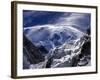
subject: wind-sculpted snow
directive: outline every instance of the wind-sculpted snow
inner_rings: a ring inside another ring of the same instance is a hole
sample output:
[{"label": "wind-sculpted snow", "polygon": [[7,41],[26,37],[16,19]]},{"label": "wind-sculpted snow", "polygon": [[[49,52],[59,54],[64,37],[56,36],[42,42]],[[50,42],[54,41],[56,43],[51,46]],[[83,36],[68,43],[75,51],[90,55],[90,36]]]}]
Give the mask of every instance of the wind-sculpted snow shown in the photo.
[{"label": "wind-sculpted snow", "polygon": [[[35,69],[38,68],[49,68],[66,67],[83,66],[91,65],[90,64],[90,59],[91,61],[90,55],[91,51],[90,53],[90,36],[88,34],[84,33],[81,31],[75,28],[70,25],[41,25],[43,26],[28,27],[24,28],[24,33],[29,40],[41,51],[43,56],[44,56],[45,60],[36,64],[30,64],[29,68]],[[86,46],[87,44],[87,48],[85,48]]]}]

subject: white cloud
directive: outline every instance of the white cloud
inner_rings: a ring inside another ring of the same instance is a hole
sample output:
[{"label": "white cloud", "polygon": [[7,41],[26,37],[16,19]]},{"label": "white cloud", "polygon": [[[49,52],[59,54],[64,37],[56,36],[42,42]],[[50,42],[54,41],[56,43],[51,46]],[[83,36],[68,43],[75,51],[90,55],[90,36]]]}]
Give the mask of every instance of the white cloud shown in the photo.
[{"label": "white cloud", "polygon": [[87,16],[89,14],[81,13],[72,13],[68,16],[66,16],[66,13],[60,17],[56,22],[56,25],[69,25],[76,26],[76,28],[80,28],[85,30],[85,28],[86,30],[89,25],[86,26],[86,23],[90,24],[89,23],[89,18],[91,17]]}]

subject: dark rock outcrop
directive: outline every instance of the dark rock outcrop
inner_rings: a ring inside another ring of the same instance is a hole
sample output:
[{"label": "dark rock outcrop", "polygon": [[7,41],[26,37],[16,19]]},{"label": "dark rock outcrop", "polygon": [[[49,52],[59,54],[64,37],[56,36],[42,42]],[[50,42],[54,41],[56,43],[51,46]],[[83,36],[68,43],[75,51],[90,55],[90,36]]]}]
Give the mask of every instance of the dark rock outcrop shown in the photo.
[{"label": "dark rock outcrop", "polygon": [[30,63],[31,64],[36,64],[40,62],[44,61],[44,55],[43,57],[42,52],[37,48],[39,47],[37,47],[29,40],[28,39],[24,34],[23,37],[23,42],[24,52],[25,50],[24,55],[26,55],[28,60]]}]

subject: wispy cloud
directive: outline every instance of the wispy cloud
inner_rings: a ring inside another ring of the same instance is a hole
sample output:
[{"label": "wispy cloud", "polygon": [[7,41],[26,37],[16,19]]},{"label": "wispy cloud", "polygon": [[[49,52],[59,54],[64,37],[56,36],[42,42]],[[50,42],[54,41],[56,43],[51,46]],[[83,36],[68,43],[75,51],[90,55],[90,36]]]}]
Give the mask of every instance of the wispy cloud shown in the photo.
[{"label": "wispy cloud", "polygon": [[80,29],[85,30],[89,27],[90,27],[90,14],[84,13],[70,13],[69,17],[68,15],[67,17],[65,12],[63,15],[59,17],[59,18],[56,22],[57,25],[70,25],[75,26],[75,27]]}]

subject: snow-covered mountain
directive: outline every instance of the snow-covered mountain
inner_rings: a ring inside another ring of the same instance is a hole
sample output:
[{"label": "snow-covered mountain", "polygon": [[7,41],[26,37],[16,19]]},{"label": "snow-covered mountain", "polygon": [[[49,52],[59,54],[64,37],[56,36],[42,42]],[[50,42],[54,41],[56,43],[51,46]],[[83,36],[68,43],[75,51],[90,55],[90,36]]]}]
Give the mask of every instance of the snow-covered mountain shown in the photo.
[{"label": "snow-covered mountain", "polygon": [[[84,50],[83,47],[86,43],[88,48],[89,49],[90,49],[90,36],[88,34],[84,33],[81,31],[77,29],[72,26],[68,25],[40,25],[42,26],[38,26],[28,27],[24,28],[24,33],[29,40],[37,47],[38,47],[40,51],[41,51],[45,58],[46,59],[42,62],[37,63],[39,64],[30,64],[30,68],[43,68],[48,67],[46,68],[54,67],[52,68],[57,67],[66,67],[79,66],[88,65],[86,64],[90,63],[90,52],[87,53],[87,51],[84,47]],[[87,50],[89,51],[91,50]]]},{"label": "snow-covered mountain", "polygon": [[[52,59],[50,63],[52,64],[49,66],[54,68],[57,67],[66,67],[81,66],[89,64],[88,63],[87,59],[88,60],[91,60],[87,58],[91,58],[90,57],[89,53],[85,50],[87,52],[83,53],[85,52],[82,52],[83,48],[83,45],[87,43],[85,42],[88,42],[89,38],[88,41],[85,37],[81,37],[83,38],[80,38],[76,40],[75,40],[70,43],[65,42],[64,44],[59,47],[57,47],[51,50],[50,54],[47,55],[49,55],[48,58],[48,59]],[[84,61],[82,63],[82,59],[83,57]],[[82,55],[82,57],[79,56]],[[88,46],[87,47],[88,49]],[[49,63],[49,60],[48,61]]]},{"label": "snow-covered mountain", "polygon": [[29,40],[31,40],[35,45],[40,46],[40,45],[45,46],[46,49],[49,50],[57,46],[61,45],[66,42],[71,42],[69,41],[75,40],[79,38],[84,36],[85,34],[82,32],[76,29],[71,26],[67,26],[63,25],[62,26],[54,25],[42,25],[44,26],[40,26],[30,27],[24,28],[25,33]]}]

